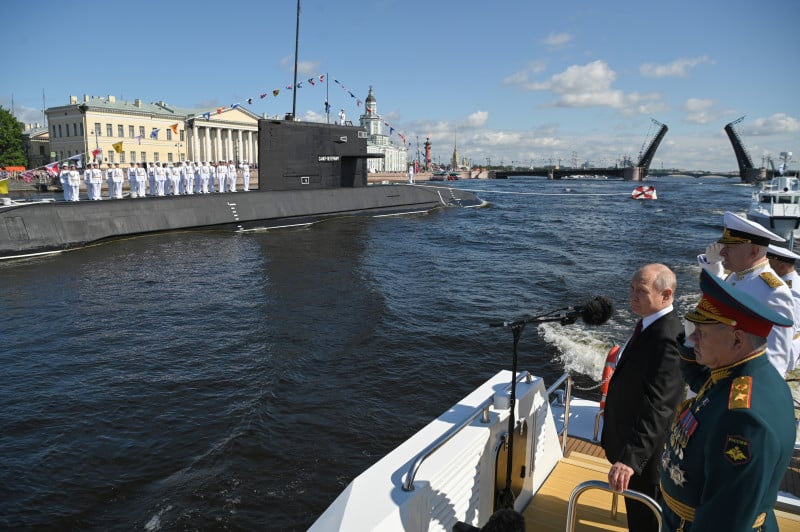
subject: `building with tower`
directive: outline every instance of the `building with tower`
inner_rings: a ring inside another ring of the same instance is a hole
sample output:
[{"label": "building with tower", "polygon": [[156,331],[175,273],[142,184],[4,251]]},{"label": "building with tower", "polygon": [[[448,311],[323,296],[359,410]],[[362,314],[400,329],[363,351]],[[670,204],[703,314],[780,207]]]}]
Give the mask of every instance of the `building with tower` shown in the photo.
[{"label": "building with tower", "polygon": [[378,114],[376,101],[371,85],[365,104],[365,114],[360,116],[360,125],[367,130],[367,149],[368,153],[384,154],[384,158],[371,158],[367,160],[368,172],[406,172],[408,167],[408,151],[406,146],[395,145],[389,135],[383,134],[383,123],[381,118]]}]

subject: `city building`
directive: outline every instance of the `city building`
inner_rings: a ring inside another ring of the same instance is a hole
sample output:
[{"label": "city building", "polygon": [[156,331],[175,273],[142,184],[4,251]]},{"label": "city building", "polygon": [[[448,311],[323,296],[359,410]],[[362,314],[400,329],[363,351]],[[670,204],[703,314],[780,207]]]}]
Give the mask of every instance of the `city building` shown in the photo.
[{"label": "city building", "polygon": [[367,130],[367,149],[368,153],[384,154],[384,158],[371,158],[367,160],[367,167],[369,172],[408,172],[408,158],[407,147],[393,144],[389,135],[383,134],[383,122],[377,111],[376,100],[371,85],[365,103],[365,114],[360,116],[360,125]]},{"label": "city building", "polygon": [[184,109],[171,106],[164,102],[146,103],[138,99],[131,101],[117,100],[114,96],[98,97],[84,95],[82,100],[72,95],[68,105],[48,108],[45,112],[49,126],[50,152],[55,153],[55,160],[62,161],[77,155],[83,155],[84,160],[98,160],[123,163],[140,162],[216,161],[223,160],[258,162],[258,116],[238,105],[213,109]]},{"label": "city building", "polygon": [[47,128],[37,124],[31,124],[26,127],[22,134],[22,139],[28,162],[28,168],[39,168],[51,162],[49,143],[49,132]]}]

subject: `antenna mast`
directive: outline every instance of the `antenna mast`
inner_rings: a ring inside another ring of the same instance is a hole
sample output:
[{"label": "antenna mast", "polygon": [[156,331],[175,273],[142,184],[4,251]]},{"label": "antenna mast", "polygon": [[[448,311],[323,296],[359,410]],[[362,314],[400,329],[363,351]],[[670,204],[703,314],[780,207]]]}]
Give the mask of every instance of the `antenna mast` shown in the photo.
[{"label": "antenna mast", "polygon": [[295,58],[294,65],[294,74],[293,95],[292,116],[292,120],[294,120],[296,116],[296,105],[297,83],[298,58],[299,38],[300,5],[300,0],[297,0],[296,28]]}]

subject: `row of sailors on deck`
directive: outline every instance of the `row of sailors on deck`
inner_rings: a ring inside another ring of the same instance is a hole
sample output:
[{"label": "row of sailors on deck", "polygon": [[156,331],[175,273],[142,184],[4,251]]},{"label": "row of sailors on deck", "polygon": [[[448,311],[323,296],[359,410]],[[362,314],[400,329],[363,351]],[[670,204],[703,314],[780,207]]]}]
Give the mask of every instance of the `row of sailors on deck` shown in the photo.
[{"label": "row of sailors on deck", "polygon": [[[89,200],[101,200],[102,183],[105,176],[108,189],[108,199],[122,199],[124,181],[127,177],[131,197],[203,194],[219,192],[236,192],[238,173],[237,167],[232,160],[217,163],[182,161],[175,164],[159,163],[132,163],[124,171],[118,163],[109,163],[107,169],[101,171],[99,163],[88,163],[82,174],[77,170],[76,164],[65,165],[59,176],[63,188],[65,201],[79,201],[80,185],[84,181]],[[244,160],[238,167],[241,171],[243,191],[249,191],[250,173],[250,165]],[[149,192],[146,190],[149,183]]]}]

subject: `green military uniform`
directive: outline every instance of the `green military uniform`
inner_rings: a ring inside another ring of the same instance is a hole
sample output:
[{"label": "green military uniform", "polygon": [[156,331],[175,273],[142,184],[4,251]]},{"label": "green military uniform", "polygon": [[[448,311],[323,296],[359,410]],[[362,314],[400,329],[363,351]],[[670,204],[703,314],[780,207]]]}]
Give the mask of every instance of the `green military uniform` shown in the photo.
[{"label": "green military uniform", "polygon": [[[786,383],[762,350],[747,354],[731,363],[710,369],[695,362],[693,350],[681,353],[681,368],[688,385],[698,395],[679,406],[660,460],[660,485],[665,504],[663,510],[666,530],[701,531],[778,531],[773,509],[779,487],[790,461],[795,439],[795,426],[792,396]],[[723,282],[704,270],[701,274],[703,296],[696,309],[685,316],[688,321],[699,324],[723,324],[765,339],[772,326],[790,327],[792,322],[749,295]],[[705,344],[707,349],[720,348],[720,344]]]},{"label": "green military uniform", "polygon": [[694,399],[685,402],[678,410],[661,459],[661,490],[665,500],[664,516],[667,530],[701,531],[722,530],[726,531],[759,529],[765,531],[778,530],[773,510],[778,489],[790,461],[795,438],[795,426],[791,394],[785,382],[762,352],[734,365],[713,370],[704,369],[708,379]]}]

